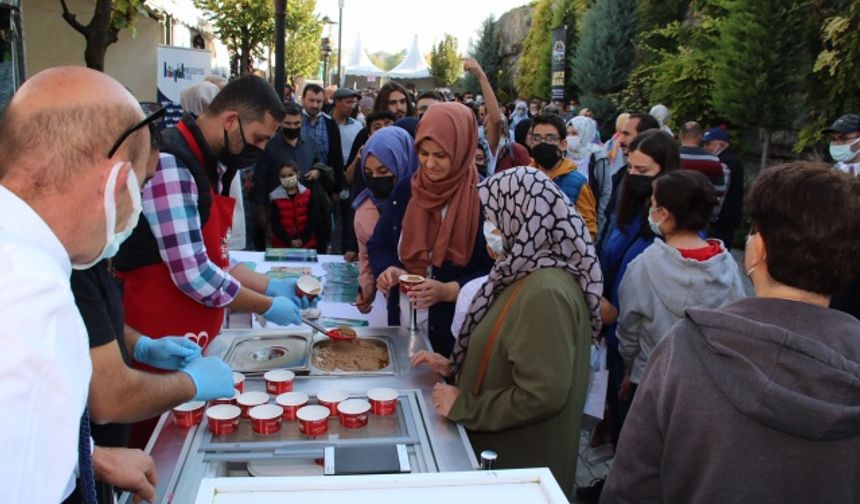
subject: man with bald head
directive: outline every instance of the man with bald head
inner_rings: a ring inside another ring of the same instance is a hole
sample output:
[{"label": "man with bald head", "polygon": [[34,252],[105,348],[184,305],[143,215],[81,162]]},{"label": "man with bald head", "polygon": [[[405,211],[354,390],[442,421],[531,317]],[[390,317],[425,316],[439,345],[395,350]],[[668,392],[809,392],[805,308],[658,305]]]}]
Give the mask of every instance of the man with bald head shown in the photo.
[{"label": "man with bald head", "polygon": [[[134,97],[116,81],[101,73],[78,67],[59,67],[34,75],[20,88],[0,118],[0,249],[3,260],[0,264],[0,337],[4,351],[0,355],[0,400],[8,407],[0,422],[0,444],[8,455],[0,464],[0,494],[4,502],[59,502],[74,489],[76,468],[80,461],[81,477],[91,481],[89,438],[82,427],[88,424],[85,409],[91,370],[87,334],[68,284],[72,268],[84,269],[116,252],[125,231],[137,222],[140,195],[150,152],[150,139],[143,112]],[[112,471],[125,464],[117,461]]]}]

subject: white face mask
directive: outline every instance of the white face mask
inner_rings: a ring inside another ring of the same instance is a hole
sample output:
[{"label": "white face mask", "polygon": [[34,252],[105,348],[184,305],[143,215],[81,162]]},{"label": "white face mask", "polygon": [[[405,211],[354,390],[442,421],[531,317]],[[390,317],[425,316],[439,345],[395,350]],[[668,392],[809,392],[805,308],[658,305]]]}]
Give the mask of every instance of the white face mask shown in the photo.
[{"label": "white face mask", "polygon": [[285,177],[281,177],[280,180],[284,188],[291,189],[297,187],[299,184],[298,176],[293,176]]},{"label": "white face mask", "polygon": [[852,151],[851,147],[860,142],[860,138],[856,138],[853,142],[847,144],[839,145],[830,144],[829,148],[829,152],[834,161],[841,162],[846,162],[850,161],[859,155],[860,155],[860,152]]},{"label": "white face mask", "polygon": [[764,261],[764,258],[756,264],[750,266],[746,266],[747,260],[747,254],[751,254],[750,242],[754,234],[748,234],[746,238],[745,252],[744,257],[744,265],[746,270],[746,274],[749,278],[752,283],[754,284],[752,276],[755,270],[759,268]]},{"label": "white face mask", "polygon": [[496,259],[503,257],[504,253],[501,231],[491,222],[485,219],[483,227],[483,232],[487,245],[496,257]]},{"label": "white face mask", "polygon": [[132,202],[132,211],[123,229],[118,232],[114,232],[116,225],[116,203],[114,197],[118,175],[121,168],[125,163],[120,162],[114,165],[110,173],[105,187],[104,202],[104,207],[106,226],[106,242],[98,256],[93,260],[85,264],[72,263],[73,269],[80,270],[88,269],[104,259],[114,257],[118,252],[121,245],[133,232],[137,225],[142,207],[140,190],[137,177],[133,169],[129,169],[126,185]]},{"label": "white face mask", "polygon": [[581,156],[582,148],[579,141],[579,136],[567,136],[566,139],[567,145],[567,149],[568,157],[573,158],[578,158]]},{"label": "white face mask", "polygon": [[660,221],[658,222],[653,219],[653,213],[656,209],[662,207],[656,207],[649,209],[649,211],[647,219],[650,227],[653,233],[657,236],[664,236],[660,228],[664,221]]}]

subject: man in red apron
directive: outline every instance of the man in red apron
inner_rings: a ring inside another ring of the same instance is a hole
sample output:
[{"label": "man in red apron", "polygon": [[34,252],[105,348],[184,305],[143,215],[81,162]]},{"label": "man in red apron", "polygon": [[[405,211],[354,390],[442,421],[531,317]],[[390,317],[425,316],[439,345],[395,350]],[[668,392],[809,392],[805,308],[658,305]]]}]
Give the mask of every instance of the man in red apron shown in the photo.
[{"label": "man in red apron", "polygon": [[205,349],[222,327],[225,308],[256,313],[279,325],[300,324],[300,300],[295,294],[294,282],[272,280],[243,266],[231,267],[228,252],[228,242],[235,200],[228,196],[230,184],[238,169],[254,164],[285,115],[283,105],[270,85],[257,76],[246,76],[229,83],[215,98],[205,112],[196,119],[186,114],[177,126],[163,131],[160,165],[143,193],[143,219],[123,245],[114,262],[124,286],[123,301],[126,325],[151,338],[184,335]]}]

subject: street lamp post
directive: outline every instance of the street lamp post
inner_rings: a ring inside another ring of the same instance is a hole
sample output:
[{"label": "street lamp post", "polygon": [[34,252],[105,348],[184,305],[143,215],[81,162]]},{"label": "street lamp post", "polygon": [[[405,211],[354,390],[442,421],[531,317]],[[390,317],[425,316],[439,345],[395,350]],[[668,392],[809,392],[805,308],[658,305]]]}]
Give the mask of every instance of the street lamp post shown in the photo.
[{"label": "street lamp post", "polygon": [[321,53],[323,57],[323,87],[327,86],[328,82],[328,59],[332,51],[331,45],[329,37],[323,37],[321,45]]},{"label": "street lamp post", "polygon": [[285,27],[287,0],[274,0],[275,24],[275,69],[274,84],[275,90],[279,97],[283,100],[284,96],[285,82]]},{"label": "street lamp post", "polygon": [[339,5],[338,38],[338,56],[337,60],[338,64],[337,77],[337,85],[342,87],[343,83],[341,73],[343,69],[341,55],[342,57],[342,33],[343,21],[342,23],[343,16],[344,0],[339,0]]},{"label": "street lamp post", "polygon": [[320,23],[328,27],[327,32],[327,36],[323,37],[321,41],[321,53],[323,57],[324,68],[323,85],[327,85],[329,77],[327,74],[328,68],[328,58],[331,54],[332,50],[331,43],[331,25],[338,24],[331,20],[328,16],[324,16]]}]

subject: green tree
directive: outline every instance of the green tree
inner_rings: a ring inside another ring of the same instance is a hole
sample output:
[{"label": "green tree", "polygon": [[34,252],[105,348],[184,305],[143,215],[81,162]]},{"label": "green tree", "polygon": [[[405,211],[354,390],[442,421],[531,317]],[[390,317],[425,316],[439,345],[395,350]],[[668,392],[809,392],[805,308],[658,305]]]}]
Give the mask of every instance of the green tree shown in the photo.
[{"label": "green tree", "polygon": [[385,58],[384,65],[384,70],[389,70],[393,69],[403,62],[407,54],[405,49],[402,50],[394,54],[389,55]]},{"label": "green tree", "polygon": [[551,52],[552,40],[551,25],[553,17],[553,6],[554,0],[538,0],[531,22],[529,31],[524,41],[519,61],[519,71],[516,80],[516,89],[521,97],[537,97],[548,98],[551,90]]},{"label": "green tree", "polygon": [[368,55],[369,58],[372,63],[381,69],[387,71],[391,70],[401,63],[405,58],[406,54],[406,50],[404,49],[394,54],[383,52],[379,52],[374,54]]},{"label": "green tree", "polygon": [[131,29],[134,34],[135,21],[138,14],[146,14],[144,7],[145,0],[95,0],[93,16],[88,24],[84,25],[77,20],[77,15],[70,11],[65,0],[59,0],[63,10],[62,17],[73,29],[83,35],[86,40],[84,56],[87,67],[100,71],[104,71],[105,56],[109,46],[117,42],[119,32],[124,29]]},{"label": "green tree", "polygon": [[457,51],[457,47],[458,43],[456,37],[446,33],[443,38],[439,43],[434,45],[431,53],[430,66],[430,70],[431,76],[436,86],[441,87],[450,87],[458,81],[462,72],[462,67],[460,56]]},{"label": "green tree", "polygon": [[[239,62],[238,70],[241,75],[249,73],[253,70],[253,57],[262,55],[263,49],[273,44],[274,22],[274,11],[272,2],[268,0],[194,0],[194,4],[199,8],[208,11],[207,17],[213,25],[217,35]],[[287,47],[287,53],[291,52],[291,47]]]},{"label": "green tree", "polygon": [[726,0],[727,17],[722,24],[718,46],[715,55],[714,104],[718,113],[735,124],[761,129],[762,145],[761,167],[766,167],[770,157],[771,139],[773,130],[790,128],[798,114],[795,105],[799,100],[802,81],[808,62],[803,36],[808,4],[803,0]]},{"label": "green tree", "polygon": [[602,137],[611,134],[617,108],[612,95],[623,90],[635,65],[636,53],[634,43],[636,32],[637,8],[636,0],[596,0],[584,15],[579,41],[570,62],[571,73],[573,81],[579,90],[581,104],[592,109],[601,128]]},{"label": "green tree", "polygon": [[640,35],[640,40],[646,39],[650,47],[657,49],[665,49],[670,50],[676,48],[677,39],[665,35],[659,30],[675,22],[683,21],[690,8],[691,1],[687,0],[640,0],[638,8],[638,24],[637,29]]},{"label": "green tree", "polygon": [[619,91],[624,87],[635,64],[635,54],[634,39],[636,32],[637,9],[635,0],[596,0],[592,7],[586,12],[579,43],[571,62],[571,68],[575,83],[583,93],[594,95],[603,95]]},{"label": "green tree", "polygon": [[[285,75],[291,80],[300,77],[313,75],[317,72],[320,61],[320,38],[323,30],[318,17],[314,12],[316,7],[316,0],[288,0],[287,5],[286,28]],[[333,66],[337,68],[337,57],[335,53]]]},{"label": "green tree", "polygon": [[836,118],[844,114],[860,110],[860,2],[849,0],[836,2],[825,12],[819,35],[819,47],[810,78],[807,102],[812,105],[807,125],[801,131],[794,151],[799,152],[823,140],[822,129]]},{"label": "green tree", "polygon": [[654,77],[649,90],[649,103],[664,103],[671,109],[677,126],[686,121],[695,120],[704,124],[714,123],[717,119],[713,98],[715,73],[714,62],[714,48],[718,44],[721,27],[725,14],[722,10],[705,2],[701,2],[693,12],[696,22],[672,22],[664,28],[657,28],[658,40],[668,41],[673,50],[666,50],[651,46],[649,52],[657,54],[654,65]]},{"label": "green tree", "polygon": [[[498,89],[499,81],[501,77],[501,62],[499,52],[499,46],[500,44],[496,21],[492,14],[484,20],[478,35],[478,42],[474,49],[470,55],[475,58],[484,70],[490,83],[494,90]],[[480,93],[481,91],[479,82],[471,73],[467,73],[466,78],[466,89],[474,93]]]}]

